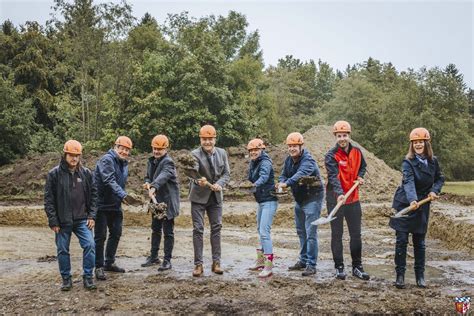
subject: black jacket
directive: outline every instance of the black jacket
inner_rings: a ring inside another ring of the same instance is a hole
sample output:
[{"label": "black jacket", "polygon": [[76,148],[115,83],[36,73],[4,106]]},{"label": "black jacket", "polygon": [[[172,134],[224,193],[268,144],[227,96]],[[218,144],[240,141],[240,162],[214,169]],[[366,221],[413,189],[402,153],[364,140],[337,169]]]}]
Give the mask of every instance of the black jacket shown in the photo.
[{"label": "black jacket", "polygon": [[[44,206],[48,221],[50,227],[61,226],[73,225],[73,215],[70,198],[72,182],[72,176],[68,168],[66,160],[61,160],[60,164],[49,171],[47,177],[44,194]],[[88,218],[95,220],[97,211],[97,190],[93,180],[92,172],[88,169],[81,166],[78,170],[79,176],[83,183],[84,193],[86,204],[86,211]]]},{"label": "black jacket", "polygon": [[148,158],[147,173],[145,177],[145,182],[152,184],[150,185],[156,189],[156,198],[158,203],[163,202],[167,204],[167,218],[170,219],[177,217],[179,215],[180,197],[179,184],[178,184],[176,168],[174,163],[170,156],[167,154],[156,161],[154,157]]},{"label": "black jacket", "polygon": [[[432,160],[427,159],[428,165],[426,166],[416,158],[410,159],[405,159],[402,164],[403,179],[402,184],[396,190],[392,206],[397,212],[410,205],[410,202],[420,200],[426,198],[429,193],[432,192],[439,194],[444,183],[445,179],[441,171],[437,160],[434,156]],[[398,231],[423,234],[427,231],[429,216],[430,203],[422,205],[419,209],[409,213],[408,217],[400,218],[392,218],[389,226]]]},{"label": "black jacket", "polygon": [[265,151],[262,151],[261,155],[256,159],[250,162],[249,166],[248,175],[248,180],[255,184],[255,191],[254,195],[257,202],[260,203],[270,201],[276,201],[277,197],[271,194],[275,192],[274,185],[275,187],[274,178],[274,172],[272,164],[272,161]]},{"label": "black jacket", "polygon": [[98,210],[103,211],[121,211],[121,204],[126,195],[125,187],[128,176],[128,161],[120,159],[114,149],[111,149],[97,161],[96,168],[94,172],[94,182],[96,183],[98,191],[98,203],[97,201]]}]

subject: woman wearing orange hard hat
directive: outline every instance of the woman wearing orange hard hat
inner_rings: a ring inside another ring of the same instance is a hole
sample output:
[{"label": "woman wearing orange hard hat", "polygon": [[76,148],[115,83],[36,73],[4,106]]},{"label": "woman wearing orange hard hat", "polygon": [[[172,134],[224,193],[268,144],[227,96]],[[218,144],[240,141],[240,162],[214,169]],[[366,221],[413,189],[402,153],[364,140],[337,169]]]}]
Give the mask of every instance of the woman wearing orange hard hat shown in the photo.
[{"label": "woman wearing orange hard hat", "polygon": [[273,249],[271,235],[271,227],[278,205],[277,197],[272,194],[274,191],[274,173],[272,161],[265,151],[265,147],[264,143],[261,139],[257,138],[250,141],[247,146],[251,160],[249,164],[248,179],[253,185],[253,193],[258,205],[257,214],[257,229],[259,236],[259,246],[257,249],[257,258],[254,266],[249,270],[260,271],[258,277],[267,277],[272,275],[273,261]]},{"label": "woman wearing orange hard hat", "polygon": [[402,183],[396,190],[392,207],[398,211],[410,206],[415,210],[408,213],[406,217],[391,218],[390,225],[396,232],[395,264],[396,266],[396,288],[405,288],[404,278],[406,267],[406,256],[409,234],[412,233],[415,262],[414,267],[417,286],[423,288],[427,286],[424,279],[425,261],[425,236],[427,231],[430,209],[430,202],[419,206],[418,202],[428,197],[432,200],[437,199],[445,180],[440,168],[437,158],[433,154],[431,143],[431,137],[429,131],[424,128],[420,127],[412,130],[409,137],[410,141],[408,153],[402,163],[403,178]]}]

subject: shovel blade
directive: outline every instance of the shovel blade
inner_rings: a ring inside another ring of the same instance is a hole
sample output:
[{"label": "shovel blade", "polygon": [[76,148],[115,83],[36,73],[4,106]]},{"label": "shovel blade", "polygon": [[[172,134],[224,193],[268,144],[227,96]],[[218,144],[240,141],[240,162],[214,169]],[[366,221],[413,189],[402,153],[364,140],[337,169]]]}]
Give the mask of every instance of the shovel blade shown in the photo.
[{"label": "shovel blade", "polygon": [[321,225],[326,224],[332,221],[338,217],[322,217],[316,220],[311,223],[313,225]]}]

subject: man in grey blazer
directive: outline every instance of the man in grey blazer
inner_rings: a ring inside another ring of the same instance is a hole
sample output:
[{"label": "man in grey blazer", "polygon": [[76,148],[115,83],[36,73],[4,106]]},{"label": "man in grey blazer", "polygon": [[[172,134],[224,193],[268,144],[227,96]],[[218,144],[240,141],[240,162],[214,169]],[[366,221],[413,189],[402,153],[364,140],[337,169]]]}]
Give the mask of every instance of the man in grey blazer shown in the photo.
[{"label": "man in grey blazer", "polygon": [[211,229],[212,267],[212,272],[219,274],[224,274],[220,265],[221,251],[222,204],[223,200],[223,188],[228,182],[230,178],[230,173],[228,159],[226,151],[221,148],[215,147],[217,133],[214,127],[210,125],[204,125],[200,130],[199,134],[201,146],[191,152],[196,161],[194,167],[203,178],[191,181],[189,198],[191,202],[191,211],[193,223],[193,235],[194,257],[195,267],[193,271],[193,276],[198,277],[203,274],[203,243],[204,221],[204,214],[207,213],[209,220]]}]

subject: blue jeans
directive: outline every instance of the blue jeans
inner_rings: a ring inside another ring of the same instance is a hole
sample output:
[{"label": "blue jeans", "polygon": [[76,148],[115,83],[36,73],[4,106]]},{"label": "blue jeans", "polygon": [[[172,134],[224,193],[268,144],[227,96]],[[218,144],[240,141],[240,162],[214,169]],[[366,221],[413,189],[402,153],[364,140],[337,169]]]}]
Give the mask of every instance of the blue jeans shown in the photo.
[{"label": "blue jeans", "polygon": [[[105,252],[105,265],[112,265],[115,261],[115,257],[119,242],[122,233],[123,215],[123,211],[98,211],[96,220],[95,229],[96,257],[95,266],[99,268],[104,266],[104,245],[106,238],[107,242]],[[109,232],[109,236],[107,237],[107,228]]]},{"label": "blue jeans", "polygon": [[320,214],[322,205],[323,195],[318,196],[317,200],[300,203],[296,202],[295,205],[295,223],[296,229],[300,242],[300,255],[299,260],[308,266],[315,267],[316,265],[318,253],[318,246],[317,225],[311,225],[312,222],[320,217]]},{"label": "blue jeans", "polygon": [[57,248],[57,255],[60,273],[63,278],[67,278],[71,277],[71,267],[69,250],[72,232],[76,235],[79,240],[80,245],[83,250],[83,276],[92,276],[95,260],[95,244],[92,232],[87,226],[87,220],[82,220],[77,222],[72,225],[65,226],[61,226],[59,231],[56,235],[55,239]]},{"label": "blue jeans", "polygon": [[257,211],[257,230],[259,234],[260,244],[264,254],[273,254],[273,250],[271,236],[271,227],[273,220],[275,214],[278,206],[278,201],[267,201],[259,203]]}]

